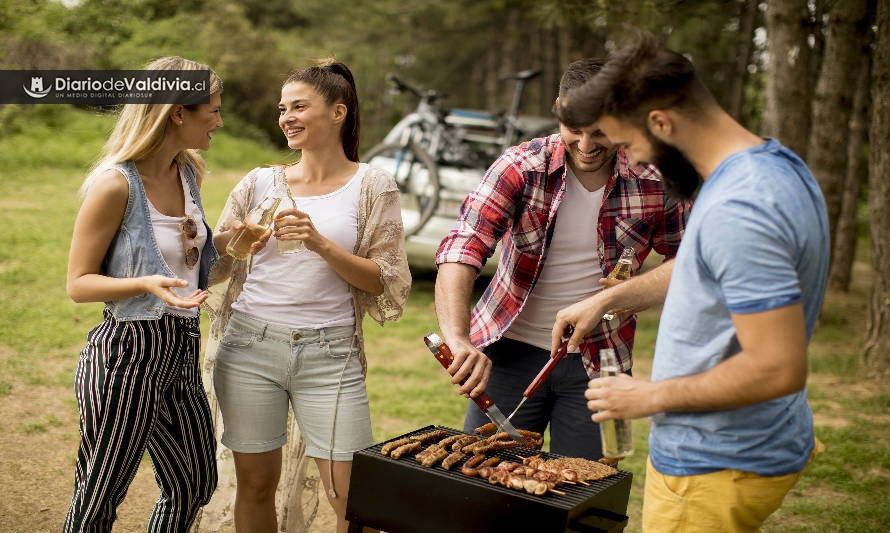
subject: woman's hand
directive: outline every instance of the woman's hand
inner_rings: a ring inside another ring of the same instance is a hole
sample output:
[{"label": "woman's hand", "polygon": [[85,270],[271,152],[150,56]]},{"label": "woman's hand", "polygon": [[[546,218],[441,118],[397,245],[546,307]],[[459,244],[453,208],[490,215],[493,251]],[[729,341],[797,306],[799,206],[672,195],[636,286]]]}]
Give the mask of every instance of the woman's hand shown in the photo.
[{"label": "woman's hand", "polygon": [[274,222],[274,233],[277,239],[282,240],[302,240],[306,248],[317,253],[321,252],[328,242],[326,238],[319,233],[312,222],[310,216],[306,213],[294,208],[288,208],[280,211]]},{"label": "woman's hand", "polygon": [[[255,255],[261,251],[265,247],[273,232],[272,228],[270,227],[261,235],[259,239],[255,241],[251,244],[249,252],[251,255]],[[231,223],[229,231],[231,232],[232,237],[227,241],[230,241],[245,225],[242,221],[236,220]]]},{"label": "woman's hand", "polygon": [[186,280],[168,277],[161,275],[150,275],[142,278],[146,294],[150,293],[160,298],[166,304],[170,306],[185,308],[195,308],[201,305],[208,297],[208,292],[205,290],[196,290],[191,294],[183,297],[173,290],[176,287],[187,287],[188,283]]}]

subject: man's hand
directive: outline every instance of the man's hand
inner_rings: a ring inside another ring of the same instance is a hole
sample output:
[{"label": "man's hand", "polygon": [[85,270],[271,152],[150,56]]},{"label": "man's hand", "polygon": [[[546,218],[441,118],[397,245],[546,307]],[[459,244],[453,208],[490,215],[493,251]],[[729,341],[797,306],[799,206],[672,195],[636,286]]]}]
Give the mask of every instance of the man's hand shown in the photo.
[{"label": "man's hand", "polygon": [[600,283],[608,287],[583,300],[563,309],[557,313],[551,336],[551,353],[555,352],[560,342],[560,338],[568,325],[575,328],[569,342],[569,351],[576,351],[583,338],[601,323],[604,314],[611,313],[621,316],[640,311],[657,304],[663,303],[670,280],[674,262],[672,258],[644,274],[627,280],[614,282],[601,279]]},{"label": "man's hand", "polygon": [[452,376],[452,383],[460,385],[458,392],[467,397],[476,397],[484,391],[491,372],[491,361],[479,350],[474,347],[470,341],[470,301],[473,294],[473,286],[477,273],[476,269],[469,265],[458,263],[444,263],[439,265],[435,288],[435,306],[438,320],[443,339],[449,347],[454,357],[454,361],[447,370]]},{"label": "man's hand", "polygon": [[611,419],[628,419],[642,418],[660,412],[656,404],[658,384],[633,378],[625,374],[619,374],[618,376],[598,378],[591,380],[585,393],[588,409],[593,412],[592,420],[597,423]]},{"label": "man's hand", "polygon": [[451,382],[460,386],[458,392],[466,397],[476,397],[484,391],[491,372],[491,361],[484,353],[474,347],[466,340],[453,340],[447,343],[455,359],[447,370],[452,377]]},{"label": "man's hand", "polygon": [[596,412],[591,419],[597,422],[614,418],[630,419],[643,417],[662,412],[697,412],[736,409],[799,392],[805,387],[807,375],[807,342],[805,321],[802,303],[797,303],[762,312],[732,315],[741,350],[705,371],[655,382],[643,381],[624,375],[595,379],[589,382],[585,395],[590,410]]},{"label": "man's hand", "polygon": [[557,350],[568,328],[573,328],[568,345],[568,352],[576,352],[585,336],[593,330],[602,320],[602,315],[609,311],[602,298],[604,291],[600,291],[592,296],[563,309],[557,312],[551,335],[551,354]]}]

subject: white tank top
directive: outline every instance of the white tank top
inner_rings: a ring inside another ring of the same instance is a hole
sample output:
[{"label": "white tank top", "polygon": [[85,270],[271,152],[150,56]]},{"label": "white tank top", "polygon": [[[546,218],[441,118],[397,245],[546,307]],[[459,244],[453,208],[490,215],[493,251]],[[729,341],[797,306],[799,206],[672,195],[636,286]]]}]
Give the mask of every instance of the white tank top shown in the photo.
[{"label": "white tank top", "polygon": [[[198,289],[198,281],[200,265],[200,256],[196,265],[193,269],[187,268],[185,262],[185,251],[180,226],[184,221],[186,217],[175,217],[166,215],[158,211],[146,197],[149,208],[151,222],[154,236],[164,260],[175,276],[185,280],[189,283],[188,287],[177,287],[172,290],[182,296],[188,296]],[[184,178],[180,177],[185,199],[185,213],[192,216],[197,226],[198,231],[195,240],[186,239],[185,243],[189,248],[193,245],[202,250],[208,236],[200,210],[190,193],[190,189]],[[179,316],[194,317],[200,312],[196,307],[190,309],[170,306],[166,306],[166,313]]]},{"label": "white tank top", "polygon": [[[289,328],[310,329],[339,326],[355,325],[355,315],[350,285],[335,272],[321,256],[307,249],[297,253],[282,254],[277,251],[276,238],[272,236],[263,250],[254,256],[246,282],[233,308],[260,320]],[[358,210],[361,182],[368,166],[362,163],[354,176],[341,188],[325,195],[294,198],[299,210],[308,213],[317,231],[350,253],[354,251],[358,236]],[[254,193],[254,205],[258,204],[272,189],[276,177],[272,168],[263,170],[257,178]]]},{"label": "white tank top", "polygon": [[551,242],[537,282],[528,296],[524,307],[504,336],[544,349],[550,350],[552,329],[557,311],[590,296],[602,289],[598,282],[602,275],[597,251],[598,243],[597,225],[605,187],[590,192],[584,187],[566,165],[566,193],[559,206]]}]

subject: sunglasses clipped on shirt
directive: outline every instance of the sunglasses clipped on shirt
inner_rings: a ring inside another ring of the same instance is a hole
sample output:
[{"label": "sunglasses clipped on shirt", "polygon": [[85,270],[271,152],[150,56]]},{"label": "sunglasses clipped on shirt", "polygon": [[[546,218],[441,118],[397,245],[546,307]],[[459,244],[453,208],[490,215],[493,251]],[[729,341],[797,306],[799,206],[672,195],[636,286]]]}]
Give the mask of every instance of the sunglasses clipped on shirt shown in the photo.
[{"label": "sunglasses clipped on shirt", "polygon": [[200,257],[200,253],[195,240],[198,234],[198,228],[197,224],[191,215],[186,215],[183,221],[178,225],[181,233],[185,264],[187,268],[194,269],[197,264]]}]

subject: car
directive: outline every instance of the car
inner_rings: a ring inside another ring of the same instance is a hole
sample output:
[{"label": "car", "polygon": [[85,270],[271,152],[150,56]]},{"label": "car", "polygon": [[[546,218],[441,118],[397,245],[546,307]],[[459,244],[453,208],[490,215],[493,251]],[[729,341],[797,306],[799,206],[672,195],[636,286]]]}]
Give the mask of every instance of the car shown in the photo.
[{"label": "car", "polygon": [[[460,139],[461,147],[456,151],[451,140],[451,151],[447,153],[440,149],[436,158],[424,149],[420,143],[408,143],[406,132],[417,124],[417,116],[408,115],[394,126],[381,143],[368,151],[363,160],[388,171],[394,175],[402,191],[402,216],[406,231],[406,249],[409,265],[414,273],[436,271],[435,256],[442,239],[455,228],[461,205],[466,196],[476,188],[490,164],[500,155],[502,148],[495,137],[487,141],[483,136],[492,120],[482,113],[461,109],[459,114],[453,112],[445,120],[453,126],[463,128]],[[521,132],[532,132],[519,137],[523,139],[540,136],[558,131],[558,124],[551,117],[522,116],[517,119]],[[481,275],[490,277],[496,269],[499,256],[497,250],[484,266]],[[475,131],[477,135],[470,137],[466,131]],[[436,175],[434,180],[428,179],[431,171]],[[411,163],[405,164],[406,158],[413,158]],[[484,126],[472,130],[475,125]]]}]

